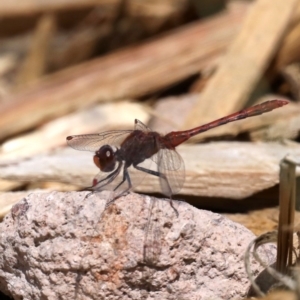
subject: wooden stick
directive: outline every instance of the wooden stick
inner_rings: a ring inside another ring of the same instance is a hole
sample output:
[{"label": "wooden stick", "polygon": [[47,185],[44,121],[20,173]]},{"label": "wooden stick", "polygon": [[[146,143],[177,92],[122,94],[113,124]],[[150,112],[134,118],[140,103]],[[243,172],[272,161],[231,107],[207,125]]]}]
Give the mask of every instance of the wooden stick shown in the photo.
[{"label": "wooden stick", "polygon": [[280,210],[279,215],[278,234],[277,245],[277,253],[276,270],[282,273],[286,274],[288,270],[292,265],[293,243],[293,236],[294,220],[295,206],[296,184],[296,164],[286,159],[283,159],[280,164],[280,193],[279,206]]},{"label": "wooden stick", "polygon": [[284,68],[290,64],[295,62],[299,62],[300,57],[299,53],[300,39],[300,1],[298,4],[294,13],[293,20],[288,31],[283,39],[274,64],[276,71],[280,71]]},{"label": "wooden stick", "polygon": [[46,57],[48,53],[48,47],[55,30],[55,19],[53,15],[49,14],[41,17],[38,22],[31,47],[25,59],[17,77],[17,87],[21,87],[35,81],[40,78],[43,74],[45,70],[46,64]]}]

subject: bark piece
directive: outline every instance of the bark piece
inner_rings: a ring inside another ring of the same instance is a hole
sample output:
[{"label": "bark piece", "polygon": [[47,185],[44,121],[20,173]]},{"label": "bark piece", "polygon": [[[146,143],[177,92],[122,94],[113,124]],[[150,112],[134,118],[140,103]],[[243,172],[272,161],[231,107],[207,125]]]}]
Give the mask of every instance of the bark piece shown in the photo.
[{"label": "bark piece", "polygon": [[[241,224],[250,230],[256,235],[258,236],[269,231],[273,231],[278,229],[278,225],[279,207],[266,208],[250,211],[243,213],[231,213],[221,214],[233,221]],[[295,224],[300,224],[300,212],[296,210],[295,215]]]},{"label": "bark piece", "polygon": [[210,81],[196,104],[191,112],[187,117],[184,127],[189,128],[196,127],[200,121],[202,123],[219,118],[243,107],[248,99],[249,95],[259,80],[271,61],[288,26],[293,12],[298,0],[290,0],[286,2],[279,0],[272,1],[266,0],[258,0],[253,5],[237,38],[233,41],[227,53],[223,58],[216,73]]},{"label": "bark piece", "polygon": [[[296,144],[288,145],[276,143],[217,142],[199,145],[185,145],[177,148],[185,163],[185,182],[180,194],[185,195],[228,198],[233,199],[243,199],[278,184],[279,164],[280,160],[288,154],[300,158],[300,146]],[[56,181],[69,183],[84,187],[91,186],[92,180],[99,171],[93,162],[93,153],[84,151],[78,151],[71,149],[60,149],[49,153],[22,160],[16,160],[10,163],[6,161],[0,165],[0,178],[5,179],[31,181]],[[157,177],[136,171],[131,174],[133,182],[138,181],[139,185],[135,186],[135,191],[146,193],[152,193],[161,191]],[[143,181],[139,180],[141,175],[145,175]],[[155,168],[155,162],[151,167]]]},{"label": "bark piece", "polygon": [[[177,299],[226,299],[241,298],[245,296],[248,286],[243,259],[245,249],[254,236],[249,230],[215,213],[197,209],[183,202],[173,203],[180,214],[177,219],[168,201],[130,194],[117,200],[103,212],[105,201],[98,194],[85,198],[86,192],[61,193],[56,192],[47,194],[31,194],[13,207],[10,213],[0,225],[1,234],[0,241],[0,289],[17,299],[108,299]],[[275,246],[264,246],[262,256],[268,264],[275,260]],[[258,265],[253,263],[253,271],[256,275],[259,270]]]}]

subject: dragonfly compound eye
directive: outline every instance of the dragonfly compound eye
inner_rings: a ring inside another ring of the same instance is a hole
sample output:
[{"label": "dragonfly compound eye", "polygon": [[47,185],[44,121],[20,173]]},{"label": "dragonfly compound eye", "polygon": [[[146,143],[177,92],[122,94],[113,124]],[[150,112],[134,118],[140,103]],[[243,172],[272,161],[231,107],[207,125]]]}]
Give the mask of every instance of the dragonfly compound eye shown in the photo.
[{"label": "dragonfly compound eye", "polygon": [[95,153],[94,158],[94,162],[95,164],[101,171],[106,172],[110,172],[114,170],[115,168],[116,163],[115,154],[111,146],[107,145],[104,145]]}]

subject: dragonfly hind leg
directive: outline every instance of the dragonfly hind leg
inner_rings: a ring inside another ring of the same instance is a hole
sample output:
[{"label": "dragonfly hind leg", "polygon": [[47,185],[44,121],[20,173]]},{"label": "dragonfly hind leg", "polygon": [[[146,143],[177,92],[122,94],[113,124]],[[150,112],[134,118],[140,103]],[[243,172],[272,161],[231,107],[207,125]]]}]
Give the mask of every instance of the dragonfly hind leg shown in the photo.
[{"label": "dragonfly hind leg", "polygon": [[148,169],[135,165],[133,167],[140,171],[147,173],[151,175],[153,175],[163,179],[167,183],[169,190],[168,196],[170,201],[170,205],[178,218],[179,214],[177,210],[174,206],[173,204],[172,197],[171,188],[167,179],[165,175],[164,174],[157,171],[152,170]]}]

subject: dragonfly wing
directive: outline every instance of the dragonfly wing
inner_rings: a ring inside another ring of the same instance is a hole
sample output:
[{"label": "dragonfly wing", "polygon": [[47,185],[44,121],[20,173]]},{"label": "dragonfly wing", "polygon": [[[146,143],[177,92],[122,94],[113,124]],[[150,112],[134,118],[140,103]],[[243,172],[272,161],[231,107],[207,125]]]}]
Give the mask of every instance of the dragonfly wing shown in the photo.
[{"label": "dragonfly wing", "polygon": [[175,150],[165,149],[160,149],[157,154],[157,158],[158,170],[163,176],[160,177],[160,183],[162,191],[164,194],[170,197],[174,194],[178,193],[181,189],[184,183],[185,175],[184,161],[179,154]]},{"label": "dragonfly wing", "polygon": [[184,170],[184,163],[181,157],[176,150],[172,150],[164,148],[161,148],[158,153],[154,154],[151,158],[151,160],[155,162],[156,164],[160,164],[161,168],[163,168],[163,170],[176,170],[182,168],[182,164]]},{"label": "dragonfly wing", "polygon": [[146,132],[148,132],[153,131],[151,129],[139,120],[137,119],[135,119],[135,130],[140,130]]},{"label": "dragonfly wing", "polygon": [[68,136],[67,138],[67,142],[69,146],[77,150],[91,151],[94,152],[98,150],[103,145],[108,144],[112,146],[119,146],[126,137],[126,136],[130,134],[134,130],[111,130],[113,131],[108,131],[101,133],[96,134],[76,135]]},{"label": "dragonfly wing", "polygon": [[159,152],[157,153],[153,155],[152,155],[150,159],[157,164],[158,164],[159,160]]},{"label": "dragonfly wing", "polygon": [[145,240],[144,244],[143,251],[144,262],[153,265],[157,264],[159,262],[159,258],[161,251],[163,236],[161,228],[158,223],[162,218],[158,217],[158,212],[162,212],[158,206],[158,201],[154,198],[150,197],[150,205],[147,225],[145,229]]}]

